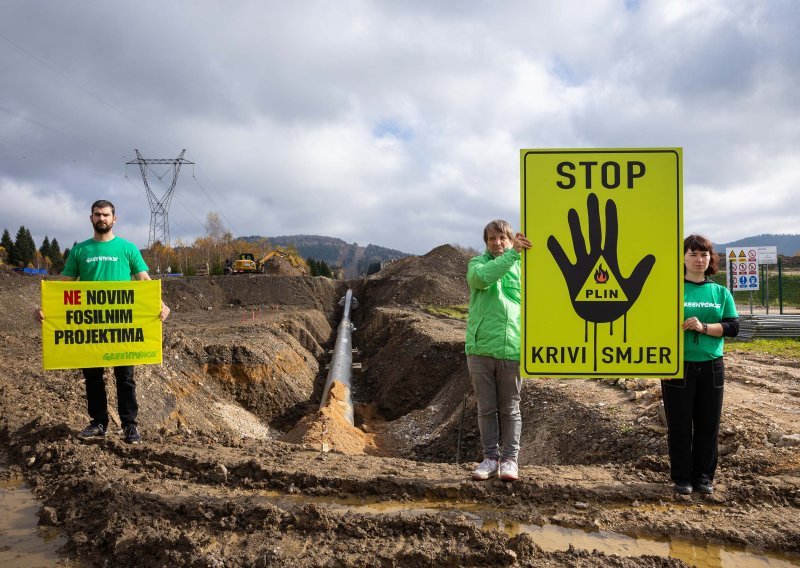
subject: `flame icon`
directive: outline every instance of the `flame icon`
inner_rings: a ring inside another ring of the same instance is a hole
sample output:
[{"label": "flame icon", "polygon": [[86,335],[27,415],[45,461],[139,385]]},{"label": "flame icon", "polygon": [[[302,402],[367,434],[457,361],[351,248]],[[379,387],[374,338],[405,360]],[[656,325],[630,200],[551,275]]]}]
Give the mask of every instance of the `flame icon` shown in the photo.
[{"label": "flame icon", "polygon": [[604,284],[608,281],[609,277],[609,273],[603,269],[603,265],[600,264],[594,274],[595,281],[599,284]]}]

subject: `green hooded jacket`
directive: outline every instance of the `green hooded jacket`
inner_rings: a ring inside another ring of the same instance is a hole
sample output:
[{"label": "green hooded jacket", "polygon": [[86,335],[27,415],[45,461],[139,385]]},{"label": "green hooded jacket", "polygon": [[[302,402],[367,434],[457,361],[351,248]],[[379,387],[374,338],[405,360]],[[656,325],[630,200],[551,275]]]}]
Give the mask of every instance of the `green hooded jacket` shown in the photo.
[{"label": "green hooded jacket", "polygon": [[520,265],[520,254],[511,247],[495,259],[489,251],[471,259],[468,266],[466,279],[470,289],[470,300],[467,324],[465,350],[467,355],[480,355],[505,360],[520,360],[520,304],[521,300]]}]

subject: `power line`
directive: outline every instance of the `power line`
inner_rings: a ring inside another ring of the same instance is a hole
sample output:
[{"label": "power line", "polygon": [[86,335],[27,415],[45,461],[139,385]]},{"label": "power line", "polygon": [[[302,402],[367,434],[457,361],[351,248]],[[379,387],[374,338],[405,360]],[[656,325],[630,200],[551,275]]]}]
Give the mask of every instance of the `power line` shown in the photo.
[{"label": "power line", "polygon": [[234,225],[227,219],[221,209],[211,197],[207,190],[205,188],[200,182],[194,174],[193,170],[193,178],[197,184],[205,194],[211,203],[215,206],[223,220],[229,225],[229,229],[232,234]]},{"label": "power line", "polygon": [[[169,208],[182,164],[194,164],[183,157],[186,150],[184,148],[177,159],[145,159],[136,148],[137,159],[127,162],[127,165],[135,164],[139,165],[151,210],[151,217],[150,232],[148,242],[148,249],[157,241],[169,248],[170,240],[168,216]],[[150,164],[171,165],[173,175],[171,185],[160,200],[151,189],[147,179],[147,169]]]},{"label": "power line", "polygon": [[158,136],[158,134],[152,131],[145,125],[141,124],[110,103],[106,101],[70,77],[51,65],[46,61],[23,47],[1,32],[0,36],[10,44],[23,53],[36,61],[63,79],[69,82],[94,99],[117,113],[131,122],[143,128],[147,131]]},{"label": "power line", "polygon": [[46,164],[52,163],[54,157],[60,159],[70,161],[73,165],[81,167],[87,172],[93,175],[100,176],[118,178],[125,178],[123,174],[97,171],[90,168],[87,163],[70,157],[60,153],[51,151],[44,153],[39,149],[26,148],[18,143],[14,143],[0,139],[0,145],[13,147],[20,152],[18,155],[9,152],[5,155],[9,158],[15,158],[22,160]]},{"label": "power line", "polygon": [[[184,210],[190,214],[198,224],[201,227],[203,227],[205,222],[196,216],[193,210],[186,205],[181,199],[179,195],[175,195],[175,198]],[[189,232],[185,229],[181,229],[184,233]]]},{"label": "power line", "polygon": [[106,149],[99,147],[88,141],[62,131],[54,127],[39,121],[24,116],[10,109],[4,107],[0,107],[0,111],[1,111],[42,128],[48,130],[65,137],[81,142],[98,150],[105,152]]},{"label": "power line", "polygon": [[[164,139],[163,135],[153,131],[145,125],[124,113],[124,112],[67,75],[57,69],[44,59],[31,52],[1,32],[0,37],[17,49],[63,79],[67,81],[102,104],[120,115],[127,120],[159,138]],[[193,178],[209,200],[219,213],[223,220],[229,225],[232,233],[233,225],[225,216],[220,207],[214,200],[205,188],[193,174]],[[67,136],[65,133],[61,132],[56,129],[24,117],[14,112],[3,109],[10,113],[45,128],[51,129],[60,134]],[[93,144],[83,141],[91,146],[95,146]]]}]

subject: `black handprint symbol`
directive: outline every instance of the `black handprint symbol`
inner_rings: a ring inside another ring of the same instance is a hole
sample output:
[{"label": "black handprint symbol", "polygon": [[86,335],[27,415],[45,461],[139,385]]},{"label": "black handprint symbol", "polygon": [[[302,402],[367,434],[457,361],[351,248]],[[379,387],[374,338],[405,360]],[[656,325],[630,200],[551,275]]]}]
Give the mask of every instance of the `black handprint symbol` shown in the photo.
[{"label": "black handprint symbol", "polygon": [[[598,198],[594,193],[590,193],[587,199],[589,246],[587,250],[577,211],[571,208],[568,217],[576,260],[575,264],[572,264],[557,239],[551,235],[548,240],[547,246],[564,276],[575,312],[587,322],[601,323],[612,322],[626,314],[638,298],[655,262],[655,255],[649,254],[641,259],[628,278],[624,278],[620,272],[617,253],[618,237],[618,224],[616,204],[610,198],[605,204],[605,242],[603,246]],[[586,283],[591,278],[599,284],[603,278],[610,280],[605,270],[610,272],[622,293],[622,297],[607,299],[591,297],[592,291],[587,292]]]}]

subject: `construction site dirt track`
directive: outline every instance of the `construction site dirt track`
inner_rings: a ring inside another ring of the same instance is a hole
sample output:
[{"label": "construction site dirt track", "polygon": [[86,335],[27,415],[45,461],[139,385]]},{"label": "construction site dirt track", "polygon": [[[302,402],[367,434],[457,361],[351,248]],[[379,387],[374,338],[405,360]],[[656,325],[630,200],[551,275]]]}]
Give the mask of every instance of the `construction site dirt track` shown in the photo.
[{"label": "construction site dirt track", "polygon": [[[83,382],[79,371],[42,371],[41,332],[31,315],[39,301],[40,279],[0,270],[0,444],[12,471],[23,476],[49,514],[41,515],[66,535],[65,556],[84,566],[302,566],[685,566],[679,555],[616,555],[574,547],[555,551],[530,532],[509,528],[550,526],[644,537],[657,541],[711,543],[726,548],[787,555],[791,563],[800,557],[800,448],[789,443],[800,429],[800,361],[756,354],[728,354],[718,479],[714,495],[676,497],[670,484],[658,381],[646,380],[525,380],[522,397],[523,427],[520,481],[470,481],[469,473],[480,454],[475,409],[463,353],[464,321],[432,314],[428,307],[466,304],[469,296],[464,277],[468,258],[452,246],[440,246],[424,256],[399,260],[371,277],[354,282],[278,274],[163,278],[164,299],[174,311],[164,326],[164,364],[136,367],[143,444],[130,446],[121,439],[112,377],[107,374],[112,423],[108,437],[81,442],[75,435],[87,424]],[[357,425],[351,427],[334,406],[317,409],[340,311],[338,303],[349,285],[361,306],[353,313],[355,358],[363,367],[353,378]]]}]

